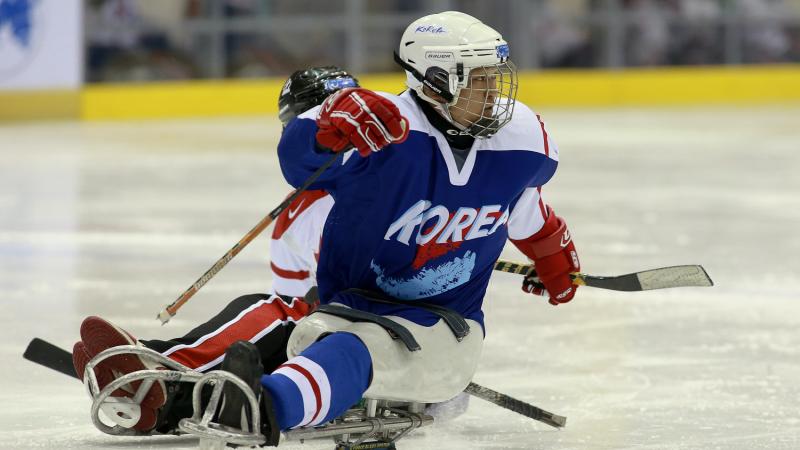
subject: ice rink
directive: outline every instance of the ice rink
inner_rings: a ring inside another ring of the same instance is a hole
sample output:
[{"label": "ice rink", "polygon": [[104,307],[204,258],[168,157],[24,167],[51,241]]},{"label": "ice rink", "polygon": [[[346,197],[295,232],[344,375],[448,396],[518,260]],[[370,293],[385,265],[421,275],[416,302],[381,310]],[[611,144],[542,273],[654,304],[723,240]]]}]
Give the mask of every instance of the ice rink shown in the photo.
[{"label": "ice rink", "polygon": [[[581,287],[573,303],[557,307],[521,292],[519,275],[496,274],[485,302],[487,333],[483,357],[474,381],[569,418],[560,432],[476,398],[462,417],[418,431],[398,444],[399,449],[800,449],[800,105],[785,106],[543,110],[543,117],[560,150],[561,166],[544,194],[570,225],[587,274],[611,275],[676,264],[703,264],[717,286],[626,294]],[[0,320],[0,448],[159,448],[193,448],[199,441],[186,437],[123,438],[103,435],[89,422],[89,399],[79,382],[21,359],[26,343],[36,335],[70,350],[85,315],[101,315],[143,338],[179,336],[239,295],[268,290],[268,232],[258,238],[209,283],[163,328],[154,316],[177,297],[289,192],[278,167],[275,149],[281,126],[273,117],[161,121],[0,125],[0,297],[2,301]],[[333,449],[332,440],[288,444],[284,448]],[[522,260],[516,249],[507,248],[505,258]]]}]

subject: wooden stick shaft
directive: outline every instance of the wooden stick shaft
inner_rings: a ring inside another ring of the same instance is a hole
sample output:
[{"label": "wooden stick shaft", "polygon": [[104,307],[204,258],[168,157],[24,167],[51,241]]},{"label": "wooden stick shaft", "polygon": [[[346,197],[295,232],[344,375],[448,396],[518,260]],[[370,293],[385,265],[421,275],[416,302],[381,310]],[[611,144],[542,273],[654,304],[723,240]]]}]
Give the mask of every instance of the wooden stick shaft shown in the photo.
[{"label": "wooden stick shaft", "polygon": [[[495,261],[494,270],[509,273],[527,275],[532,272],[535,276],[535,269],[533,264],[526,264],[503,260]],[[585,283],[583,279],[584,274],[575,272],[571,274],[574,284],[580,285],[584,285]]]},{"label": "wooden stick shaft", "polygon": [[260,221],[238,242],[210,268],[198,279],[175,301],[165,308],[170,317],[175,315],[178,310],[200,289],[212,278],[232,259],[257,236],[268,226],[274,221],[271,215],[268,215]]},{"label": "wooden stick shaft", "polygon": [[234,257],[269,225],[300,195],[329,167],[334,163],[340,154],[335,154],[321,166],[296,190],[259,222],[239,241],[194,283],[177,299],[166,307],[157,317],[163,324],[167,323],[188,300],[213,277]]}]

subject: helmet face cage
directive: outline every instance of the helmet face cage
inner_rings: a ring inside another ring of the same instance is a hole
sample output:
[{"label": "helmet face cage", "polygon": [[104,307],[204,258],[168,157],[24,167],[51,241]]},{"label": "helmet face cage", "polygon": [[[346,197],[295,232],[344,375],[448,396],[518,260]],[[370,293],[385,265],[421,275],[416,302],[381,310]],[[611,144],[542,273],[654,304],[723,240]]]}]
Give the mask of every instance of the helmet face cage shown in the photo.
[{"label": "helmet face cage", "polygon": [[454,99],[450,106],[451,115],[457,111],[471,124],[463,132],[477,138],[489,138],[512,119],[518,85],[515,65],[510,60],[506,59],[496,64],[472,68],[466,78],[465,85],[458,90],[458,97]]}]

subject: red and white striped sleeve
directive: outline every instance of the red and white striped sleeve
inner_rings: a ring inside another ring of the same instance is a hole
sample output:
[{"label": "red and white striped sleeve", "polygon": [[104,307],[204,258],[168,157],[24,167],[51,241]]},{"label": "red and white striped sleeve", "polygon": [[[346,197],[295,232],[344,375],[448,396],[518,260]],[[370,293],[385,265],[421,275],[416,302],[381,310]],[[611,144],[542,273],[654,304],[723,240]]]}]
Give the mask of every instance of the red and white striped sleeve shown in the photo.
[{"label": "red and white striped sleeve", "polygon": [[316,266],[323,226],[333,204],[333,199],[324,191],[315,190],[305,192],[292,202],[277,219],[273,232],[270,250],[270,265],[273,281],[272,292],[282,295],[303,297],[316,282]]},{"label": "red and white striped sleeve", "polygon": [[285,241],[281,240],[273,240],[271,244],[270,257],[270,268],[272,275],[272,293],[276,293],[282,295],[296,297],[303,297],[315,283],[314,271],[296,254],[288,247]]}]

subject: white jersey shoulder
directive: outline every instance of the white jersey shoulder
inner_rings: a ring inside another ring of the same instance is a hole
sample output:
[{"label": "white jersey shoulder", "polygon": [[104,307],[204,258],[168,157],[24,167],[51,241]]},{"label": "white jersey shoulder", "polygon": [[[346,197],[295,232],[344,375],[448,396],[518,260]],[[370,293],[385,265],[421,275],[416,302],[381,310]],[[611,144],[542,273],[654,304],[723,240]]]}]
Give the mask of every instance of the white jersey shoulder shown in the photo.
[{"label": "white jersey shoulder", "polygon": [[549,134],[541,117],[522,102],[516,101],[512,118],[499,132],[486,141],[485,145],[481,146],[480,150],[500,151],[513,150],[525,150],[543,154],[558,162],[558,150],[552,138]]},{"label": "white jersey shoulder", "polygon": [[406,117],[410,124],[410,130],[424,132],[431,135],[431,126],[420,107],[411,95],[409,90],[408,90],[399,95],[382,92],[377,93],[393,102],[398,108],[402,116]]},{"label": "white jersey shoulder", "polygon": [[321,109],[321,105],[317,105],[306,111],[302,113],[297,116],[298,119],[309,119],[316,120],[318,115],[319,115],[319,110]]},{"label": "white jersey shoulder", "polygon": [[285,241],[290,249],[299,257],[305,260],[307,268],[316,269],[316,255],[319,251],[320,240],[327,217],[334,204],[333,198],[329,194],[316,199],[308,200],[309,204],[302,208],[298,205],[294,210],[290,207],[287,212],[290,223],[279,239]]},{"label": "white jersey shoulder", "polygon": [[[531,151],[545,155],[551,159],[558,161],[558,148],[549,133],[542,118],[522,102],[516,100],[511,121],[502,128],[498,133],[482,142],[478,149],[482,151]],[[428,121],[420,107],[408,90],[399,95],[382,92],[376,92],[396,105],[402,115],[408,119],[412,131],[418,131],[433,135],[432,126]],[[316,119],[321,107],[317,106],[301,114],[299,118]]]},{"label": "white jersey shoulder", "polygon": [[[554,160],[558,161],[558,150],[552,138],[547,132],[543,120],[524,103],[517,101],[511,121],[507,124],[495,135],[488,139],[484,140],[478,149],[483,150],[501,151],[508,150],[526,150],[543,154]],[[403,115],[408,118],[411,125],[411,129],[432,134],[432,126],[428,121],[423,112],[408,90],[398,96],[381,92],[379,93],[397,105]]]},{"label": "white jersey shoulder", "polygon": [[270,248],[270,263],[273,281],[271,292],[292,296],[304,296],[312,286],[316,285],[317,256],[319,252],[320,242],[325,222],[330,211],[334,204],[333,198],[329,195],[316,198],[305,196],[302,204],[293,205],[285,212],[286,216],[281,215],[276,226],[286,227],[273,233]]}]

